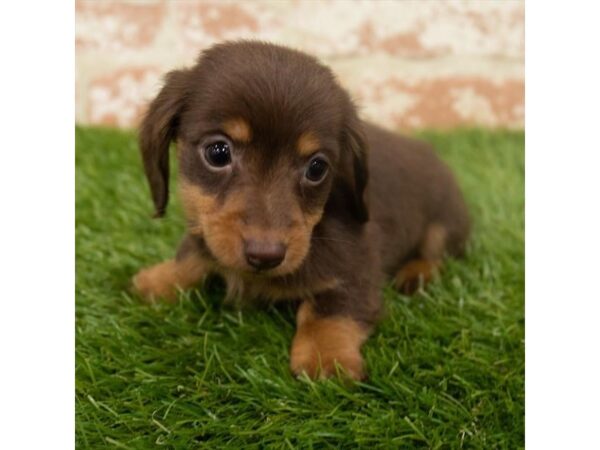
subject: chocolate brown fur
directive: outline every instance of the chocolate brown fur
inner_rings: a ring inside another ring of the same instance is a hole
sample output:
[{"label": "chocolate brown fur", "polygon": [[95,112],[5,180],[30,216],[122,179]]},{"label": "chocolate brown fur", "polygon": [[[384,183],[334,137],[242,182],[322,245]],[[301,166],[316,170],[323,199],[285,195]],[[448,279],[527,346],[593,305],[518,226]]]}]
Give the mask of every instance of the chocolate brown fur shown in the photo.
[{"label": "chocolate brown fur", "polygon": [[[385,279],[392,279],[405,291],[413,290],[439,270],[444,254],[462,255],[469,231],[468,212],[452,175],[427,144],[406,138],[361,121],[348,94],[340,87],[330,70],[308,55],[279,46],[255,42],[221,43],[203,53],[195,67],[168,73],[163,89],[151,104],[140,130],[140,146],[157,216],[164,215],[168,198],[168,152],[170,141],[177,141],[181,192],[189,229],[174,261],[142,272],[136,278],[139,293],[151,299],[200,282],[207,273],[221,274],[229,284],[231,296],[300,301],[298,332],[292,350],[292,369],[296,374],[305,371],[311,376],[330,376],[338,364],[354,379],[364,374],[360,346],[380,317],[382,308],[380,288]],[[220,135],[231,151],[231,165],[216,169],[207,161],[206,150]],[[315,185],[304,177],[310,160],[318,152],[330,168],[322,180]],[[274,267],[259,271],[249,252],[250,244],[260,250],[259,262],[277,257],[283,248],[286,256]],[[154,272],[161,282],[153,283],[147,278]]]}]

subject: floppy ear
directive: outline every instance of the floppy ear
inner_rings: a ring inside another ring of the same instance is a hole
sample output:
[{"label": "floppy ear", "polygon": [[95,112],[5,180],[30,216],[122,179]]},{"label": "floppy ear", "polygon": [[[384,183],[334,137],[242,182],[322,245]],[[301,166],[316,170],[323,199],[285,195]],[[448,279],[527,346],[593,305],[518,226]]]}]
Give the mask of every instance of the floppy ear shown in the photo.
[{"label": "floppy ear", "polygon": [[169,147],[172,140],[176,137],[179,118],[186,95],[186,88],[189,71],[182,70],[168,73],[165,79],[165,84],[156,98],[152,101],[146,114],[141,124],[139,135],[139,144],[146,176],[148,180],[155,208],[154,217],[163,217],[168,202],[169,184]]},{"label": "floppy ear", "polygon": [[352,195],[351,204],[352,212],[356,219],[363,223],[369,221],[369,215],[367,193],[366,189],[368,181],[368,147],[362,129],[360,120],[354,116],[348,122],[344,127],[342,141],[342,166],[345,173],[346,182],[349,186]]}]

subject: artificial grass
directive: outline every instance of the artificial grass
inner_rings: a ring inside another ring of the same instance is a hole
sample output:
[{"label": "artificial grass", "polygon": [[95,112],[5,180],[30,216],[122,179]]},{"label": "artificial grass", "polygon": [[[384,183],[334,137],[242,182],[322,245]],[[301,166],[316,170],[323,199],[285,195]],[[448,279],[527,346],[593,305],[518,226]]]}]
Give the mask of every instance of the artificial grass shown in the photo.
[{"label": "artificial grass", "polygon": [[349,385],[338,380],[319,382],[295,379],[288,371],[288,350],[294,330],[293,311],[288,307],[236,310],[222,304],[219,289],[190,293],[177,305],[145,305],[125,292],[131,276],[142,267],[172,257],[185,226],[175,195],[165,220],[150,220],[152,209],[133,133],[103,129],[76,128],[76,443],[79,448],[339,448],[518,448],[524,446],[524,137],[522,132],[472,130],[418,133],[437,147],[442,158],[453,167],[464,190],[474,221],[474,232],[466,259],[448,263],[441,279],[413,298],[384,287],[388,315],[364,348],[369,380]]}]

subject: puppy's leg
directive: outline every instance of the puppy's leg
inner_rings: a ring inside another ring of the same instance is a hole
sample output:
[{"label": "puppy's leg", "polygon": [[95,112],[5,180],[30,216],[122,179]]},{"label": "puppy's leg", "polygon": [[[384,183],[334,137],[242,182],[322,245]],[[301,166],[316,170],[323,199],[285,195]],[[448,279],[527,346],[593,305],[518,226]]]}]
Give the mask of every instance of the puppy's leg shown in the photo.
[{"label": "puppy's leg", "polygon": [[446,238],[447,234],[445,228],[439,224],[431,224],[427,229],[419,249],[419,258],[409,261],[399,270],[394,279],[395,286],[403,293],[408,295],[412,294],[422,287],[434,278],[442,267],[442,262],[446,247]]},{"label": "puppy's leg", "polygon": [[174,302],[177,298],[177,293],[178,289],[185,290],[194,286],[200,282],[208,273],[208,267],[206,263],[194,248],[190,248],[187,238],[181,245],[176,258],[152,266],[141,270],[134,277],[132,281],[134,291],[147,301],[154,302],[159,299],[163,299],[170,302]]},{"label": "puppy's leg", "polygon": [[332,377],[337,373],[337,365],[350,377],[358,380],[364,378],[363,359],[361,355],[360,348],[368,336],[370,328],[348,316],[338,315],[331,315],[323,316],[316,313],[314,307],[308,300],[300,305],[297,315],[297,331],[291,346],[290,365],[293,373],[299,375],[304,372],[312,379]]}]

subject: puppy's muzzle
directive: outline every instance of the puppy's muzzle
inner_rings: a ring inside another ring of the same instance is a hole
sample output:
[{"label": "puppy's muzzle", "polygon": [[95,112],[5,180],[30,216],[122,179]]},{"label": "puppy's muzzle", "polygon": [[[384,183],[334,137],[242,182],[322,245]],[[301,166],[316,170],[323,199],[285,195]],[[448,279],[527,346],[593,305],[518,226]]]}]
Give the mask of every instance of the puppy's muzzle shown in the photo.
[{"label": "puppy's muzzle", "polygon": [[246,259],[249,265],[258,270],[268,270],[277,267],[284,260],[286,252],[286,246],[280,242],[273,242],[253,240],[247,240],[244,244],[244,248]]}]

